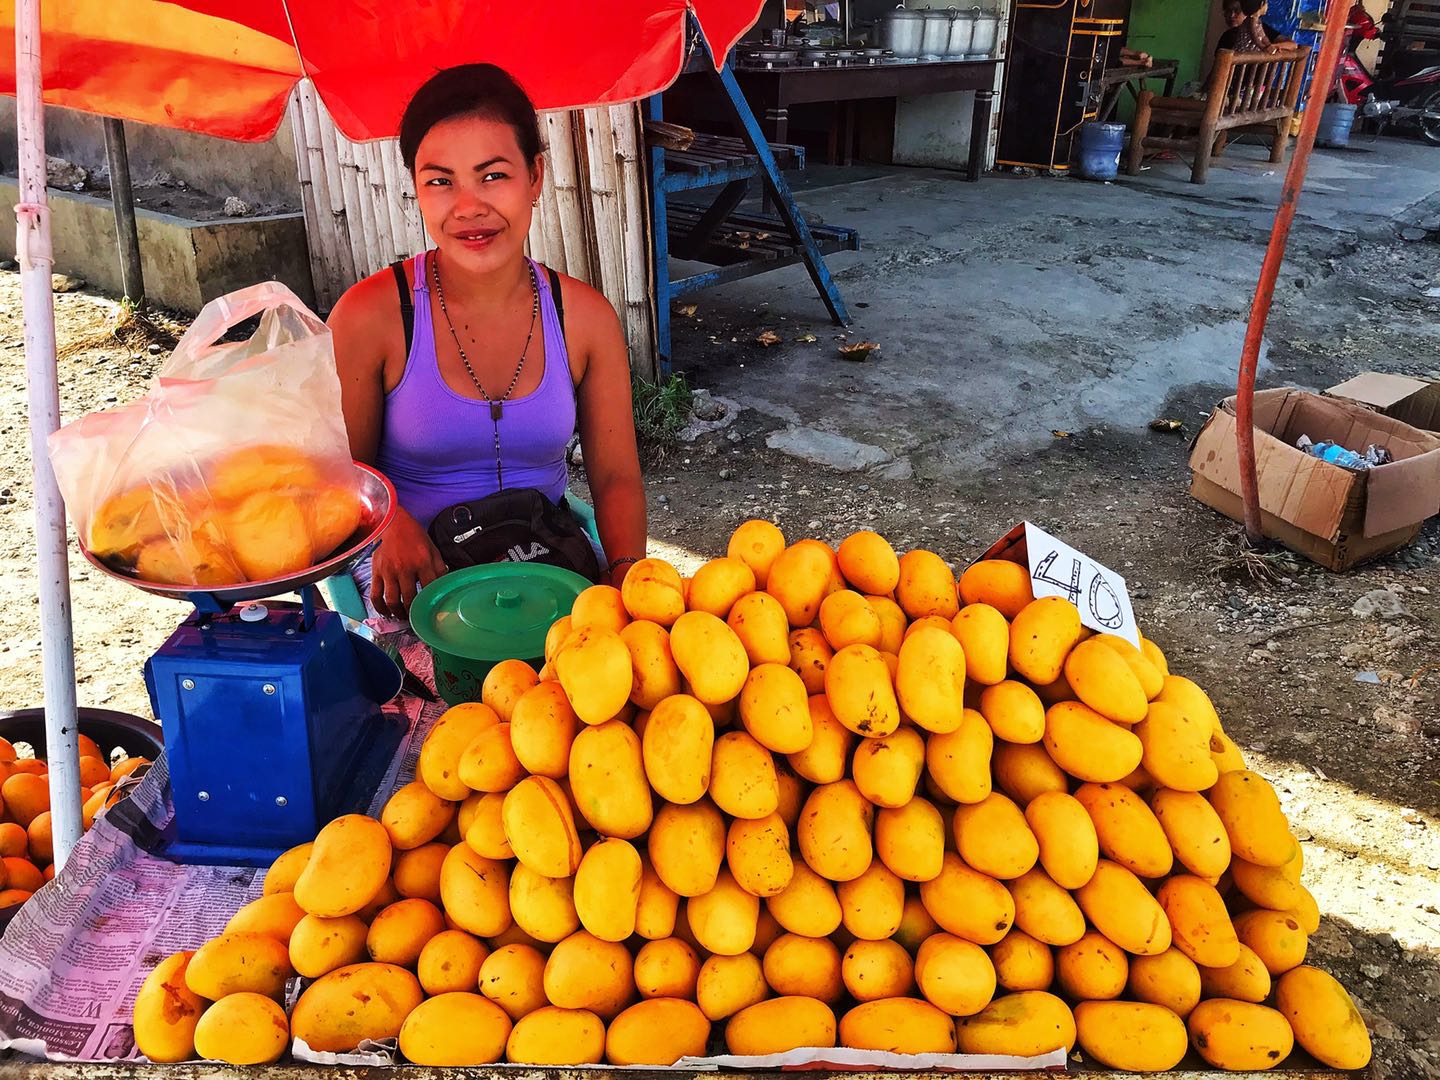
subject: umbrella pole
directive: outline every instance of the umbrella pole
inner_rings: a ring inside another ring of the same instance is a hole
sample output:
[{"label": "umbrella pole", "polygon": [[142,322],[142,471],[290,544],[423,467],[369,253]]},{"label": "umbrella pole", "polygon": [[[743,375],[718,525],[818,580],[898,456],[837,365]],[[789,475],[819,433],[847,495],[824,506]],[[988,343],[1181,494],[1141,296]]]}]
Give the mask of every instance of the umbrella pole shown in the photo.
[{"label": "umbrella pole", "polygon": [[1329,0],[1325,17],[1325,30],[1298,136],[1286,176],[1253,301],[1242,352],[1236,398],[1237,444],[1245,532],[1250,543],[1257,546],[1263,538],[1255,448],[1253,401],[1259,354],[1278,276],[1281,267],[1325,101],[1331,91],[1340,48],[1346,34],[1346,16],[1349,0]]},{"label": "umbrella pole", "polygon": [[20,267],[34,492],[43,667],[43,685],[55,867],[60,870],[82,833],[78,733],[66,531],[64,508],[48,453],[47,437],[60,426],[53,301],[51,289],[52,251],[47,196],[41,73],[40,0],[17,0],[15,14],[16,86],[20,201],[17,207],[17,259]]},{"label": "umbrella pole", "polygon": [[109,167],[112,208],[115,219],[118,248],[121,262],[122,286],[125,298],[134,308],[143,309],[145,305],[145,290],[131,175],[129,165],[126,139],[123,123],[118,119],[104,118],[104,139]]}]

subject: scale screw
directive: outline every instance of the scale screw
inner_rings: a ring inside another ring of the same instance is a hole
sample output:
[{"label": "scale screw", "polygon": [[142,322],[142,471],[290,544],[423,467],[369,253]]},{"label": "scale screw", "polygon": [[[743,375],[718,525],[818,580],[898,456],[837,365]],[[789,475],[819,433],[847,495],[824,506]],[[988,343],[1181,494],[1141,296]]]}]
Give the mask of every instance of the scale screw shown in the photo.
[{"label": "scale screw", "polygon": [[261,688],[266,695],[274,695],[276,692],[276,688],[273,684],[267,683]]},{"label": "scale screw", "polygon": [[201,791],[196,795],[200,802],[205,802],[209,801],[210,797],[209,793],[206,791]]},{"label": "scale screw", "polygon": [[193,679],[185,678],[181,684],[183,689],[188,691],[190,690],[194,690],[196,685]]},{"label": "scale screw", "polygon": [[284,807],[288,805],[288,799],[283,796],[276,796],[275,802],[278,807]]}]

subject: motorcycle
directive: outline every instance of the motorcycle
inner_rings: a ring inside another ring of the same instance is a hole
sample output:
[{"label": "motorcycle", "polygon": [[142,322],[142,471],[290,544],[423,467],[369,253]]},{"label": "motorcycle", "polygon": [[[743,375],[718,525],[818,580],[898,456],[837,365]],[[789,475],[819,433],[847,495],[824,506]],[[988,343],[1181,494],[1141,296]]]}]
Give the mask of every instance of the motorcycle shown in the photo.
[{"label": "motorcycle", "polygon": [[1390,123],[1405,125],[1416,124],[1423,139],[1434,145],[1440,145],[1440,63],[1430,63],[1436,55],[1396,52],[1392,58],[1387,48],[1386,65],[1392,71],[1379,79],[1367,69],[1356,54],[1360,42],[1381,37],[1381,30],[1359,2],[1352,6],[1347,19],[1347,38],[1336,70],[1336,91],[1344,102],[1358,106],[1358,116],[1374,120],[1380,133]]}]

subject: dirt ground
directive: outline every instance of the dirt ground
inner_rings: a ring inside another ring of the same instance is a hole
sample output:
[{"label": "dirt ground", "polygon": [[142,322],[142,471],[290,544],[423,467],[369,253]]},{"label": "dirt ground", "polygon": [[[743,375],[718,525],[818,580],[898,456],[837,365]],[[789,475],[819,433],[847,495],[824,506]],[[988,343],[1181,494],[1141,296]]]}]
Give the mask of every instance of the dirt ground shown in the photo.
[{"label": "dirt ground", "polygon": [[[1440,521],[1432,519],[1412,547],[1348,574],[1335,575],[1298,559],[1274,559],[1277,581],[1260,583],[1230,568],[1239,528],[1188,497],[1187,442],[1224,388],[1203,383],[1177,386],[1162,414],[1184,419],[1182,435],[1152,434],[1144,422],[1079,429],[1037,450],[995,458],[989,467],[954,471],[918,452],[908,478],[826,469],[766,445],[782,423],[754,408],[733,409],[721,427],[652,456],[646,466],[651,528],[658,552],[690,565],[723,552],[729,532],[748,516],[770,517],[792,538],[811,535],[836,544],[855,528],[876,528],[901,549],[925,545],[962,567],[1017,520],[1034,519],[1064,538],[1083,534],[1087,551],[1127,577],[1142,630],[1167,652],[1172,669],[1203,684],[1250,760],[1275,782],[1305,851],[1305,879],[1327,916],[1310,955],[1352,989],[1376,1035],[1375,1077],[1440,1077],[1440,653]],[[1438,307],[1415,287],[1440,275],[1440,244],[1340,234],[1314,227],[1298,230],[1290,257],[1303,286],[1282,289],[1272,318],[1269,383],[1323,384],[1324,359],[1342,351],[1353,366],[1440,376],[1434,329]],[[0,550],[2,707],[32,707],[42,699],[18,277],[0,273]],[[71,549],[76,661],[81,703],[149,715],[140,668],[186,611],[104,578]],[[698,322],[679,319],[676,352],[695,387],[766,377],[774,355],[750,342],[775,318],[719,305]],[[66,419],[138,397],[162,357],[114,345],[86,350],[61,363],[60,388]],[[90,335],[114,318],[114,303],[83,293],[56,297],[60,342]],[[857,395],[885,369],[843,364],[834,379]],[[1384,589],[1398,601],[1389,618],[1356,614],[1356,601]],[[784,332],[831,335],[828,324],[790,321]],[[1258,261],[1263,235],[1234,235]],[[1011,233],[1001,244],[1035,240]]]}]

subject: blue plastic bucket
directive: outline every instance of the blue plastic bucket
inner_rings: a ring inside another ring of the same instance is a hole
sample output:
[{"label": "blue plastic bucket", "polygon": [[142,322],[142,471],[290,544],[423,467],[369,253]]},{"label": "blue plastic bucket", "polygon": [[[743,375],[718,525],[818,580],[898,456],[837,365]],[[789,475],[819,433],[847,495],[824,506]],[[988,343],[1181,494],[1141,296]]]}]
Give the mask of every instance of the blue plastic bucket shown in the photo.
[{"label": "blue plastic bucket", "polygon": [[1109,181],[1117,178],[1120,156],[1124,143],[1125,128],[1124,124],[1090,122],[1081,126],[1079,136],[1079,170],[1082,177],[1093,180]]},{"label": "blue plastic bucket", "polygon": [[1349,140],[1358,106],[1345,103],[1329,103],[1324,106],[1316,137],[1317,145],[1341,148],[1348,146]]}]

